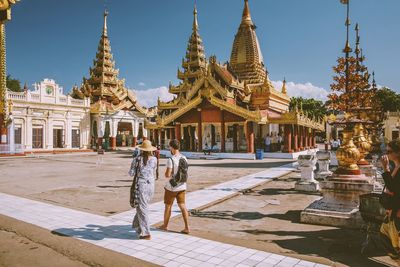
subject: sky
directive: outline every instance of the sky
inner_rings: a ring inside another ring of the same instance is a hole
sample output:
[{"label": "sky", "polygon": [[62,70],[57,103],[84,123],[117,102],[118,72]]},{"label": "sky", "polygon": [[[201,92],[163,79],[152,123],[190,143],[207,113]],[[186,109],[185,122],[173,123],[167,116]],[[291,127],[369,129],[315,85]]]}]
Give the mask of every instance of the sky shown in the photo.
[{"label": "sky", "polygon": [[[32,84],[46,78],[51,78],[64,87],[64,93],[69,92],[74,84],[80,85],[84,76],[88,78],[89,68],[93,63],[102,31],[104,7],[109,10],[108,32],[116,66],[120,71],[120,78],[125,79],[127,87],[135,90],[141,103],[149,106],[154,104],[159,94],[163,100],[170,98],[167,91],[168,82],[178,83],[176,76],[186,49],[192,26],[194,0],[23,0],[13,7],[11,20],[7,25],[7,72],[32,88]],[[332,69],[345,44],[345,6],[338,0],[249,0],[252,17],[257,27],[257,33],[266,66],[275,85],[280,86],[284,76],[288,82],[289,95],[325,99],[332,79]],[[400,31],[399,0],[351,0],[351,44],[354,48],[355,37],[354,30],[356,21],[361,25],[361,45],[367,58],[366,63],[371,72],[375,70],[377,83],[400,92],[400,74],[398,64],[400,60]],[[206,56],[216,55],[219,62],[229,61],[234,36],[240,23],[244,0],[197,0],[200,32],[205,48]]]}]

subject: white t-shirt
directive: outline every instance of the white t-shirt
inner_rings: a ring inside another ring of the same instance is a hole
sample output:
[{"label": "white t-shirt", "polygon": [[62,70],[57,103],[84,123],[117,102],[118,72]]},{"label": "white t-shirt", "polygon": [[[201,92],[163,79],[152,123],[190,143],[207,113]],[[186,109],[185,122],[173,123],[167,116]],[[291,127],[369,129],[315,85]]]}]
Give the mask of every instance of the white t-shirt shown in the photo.
[{"label": "white t-shirt", "polygon": [[[177,171],[179,166],[179,162],[180,158],[185,158],[183,159],[187,160],[185,156],[181,154],[177,154],[179,155],[174,155],[170,158],[167,160],[166,167],[169,168],[173,169],[174,172],[176,172],[172,174],[173,176]],[[186,183],[179,183],[176,187],[172,187],[168,179],[166,183],[164,188],[170,191],[175,192],[183,191],[187,189],[187,187]],[[171,165],[174,164],[174,166]],[[171,160],[172,158],[172,162]]]},{"label": "white t-shirt", "polygon": [[268,135],[265,139],[265,145],[271,145],[271,139]]}]

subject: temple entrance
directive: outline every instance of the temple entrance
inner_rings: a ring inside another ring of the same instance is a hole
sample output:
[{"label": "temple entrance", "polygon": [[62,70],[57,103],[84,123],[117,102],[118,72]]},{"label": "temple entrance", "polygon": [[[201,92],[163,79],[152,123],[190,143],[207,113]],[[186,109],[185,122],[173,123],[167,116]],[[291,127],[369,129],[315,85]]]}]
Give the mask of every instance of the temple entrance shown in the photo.
[{"label": "temple entrance", "polygon": [[103,143],[103,148],[107,150],[110,149],[110,123],[107,121],[105,124],[105,129],[103,139],[104,140]]},{"label": "temple entrance", "polygon": [[184,151],[197,151],[197,145],[198,141],[197,140],[196,127],[192,126],[188,125],[190,126],[183,127],[183,137],[182,143],[181,145]]},{"label": "temple entrance", "polygon": [[40,149],[44,148],[43,145],[43,127],[39,128],[36,128],[36,127],[32,129],[32,148],[36,149]]},{"label": "temple entrance", "polygon": [[63,148],[64,146],[64,142],[63,129],[53,129],[53,148]]},{"label": "temple entrance", "polygon": [[96,148],[97,146],[98,133],[97,128],[97,122],[95,121],[93,121],[92,129],[92,133],[91,144],[92,148]]},{"label": "temple entrance", "polygon": [[133,138],[132,123],[128,122],[119,122],[118,125],[116,141],[116,145],[119,147],[131,147],[133,142]]},{"label": "temple entrance", "polygon": [[203,140],[202,145],[203,143],[203,149],[207,147],[211,148],[215,151],[221,151],[221,146],[222,148],[221,141],[222,143],[221,132],[221,126],[219,125],[209,124],[205,124],[203,130]]}]

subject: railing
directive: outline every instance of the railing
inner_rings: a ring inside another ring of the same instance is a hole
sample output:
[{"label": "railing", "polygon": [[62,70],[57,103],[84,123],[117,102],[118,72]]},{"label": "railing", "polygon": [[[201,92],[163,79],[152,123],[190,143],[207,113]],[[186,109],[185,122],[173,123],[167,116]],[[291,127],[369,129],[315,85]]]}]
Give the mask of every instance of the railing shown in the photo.
[{"label": "railing", "polygon": [[85,101],[84,103],[84,100],[76,99],[71,99],[70,104],[75,105],[84,105]]},{"label": "railing", "polygon": [[7,94],[7,99],[18,101],[35,102],[46,104],[57,104],[72,105],[84,107],[89,107],[90,103],[88,99],[84,100],[79,99],[75,99],[70,96],[66,96],[64,95],[56,97],[53,97],[45,95],[41,97],[39,94],[28,92],[27,93],[23,92],[24,93],[12,92],[8,91]]},{"label": "railing", "polygon": [[8,92],[8,98],[14,100],[25,100],[26,98],[26,97],[25,93],[24,93]]},{"label": "railing", "polygon": [[32,94],[30,95],[31,101],[40,102],[40,96],[38,95]]},{"label": "railing", "polygon": [[12,148],[12,145],[8,144],[0,144],[0,155],[7,155],[20,154],[24,154],[24,152],[23,145],[19,144],[14,144],[14,148]]}]

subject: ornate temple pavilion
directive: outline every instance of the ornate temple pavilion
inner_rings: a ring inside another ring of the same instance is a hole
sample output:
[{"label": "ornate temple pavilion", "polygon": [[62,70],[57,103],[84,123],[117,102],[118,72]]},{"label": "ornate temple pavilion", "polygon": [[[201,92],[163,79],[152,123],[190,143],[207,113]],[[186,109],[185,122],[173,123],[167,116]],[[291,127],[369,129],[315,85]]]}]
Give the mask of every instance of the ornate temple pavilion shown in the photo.
[{"label": "ornate temple pavilion", "polygon": [[134,93],[125,87],[125,81],[118,78],[119,71],[115,67],[115,63],[112,56],[110,43],[107,30],[107,21],[108,11],[104,12],[104,25],[95,60],[92,68],[90,68],[90,79],[83,78],[82,86],[73,88],[73,97],[83,99],[86,97],[90,98],[91,106],[90,110],[91,116],[91,126],[92,146],[96,145],[114,149],[118,146],[135,146],[138,139],[147,139],[147,131],[144,127],[146,118],[151,117],[155,115],[155,110],[148,109],[141,106],[138,102]]},{"label": "ornate temple pavilion", "polygon": [[218,62],[216,56],[212,56],[207,60],[202,40],[199,33],[199,28],[196,6],[194,10],[193,30],[189,40],[185,57],[182,61],[182,70],[178,70],[177,77],[181,82],[176,86],[170,84],[168,91],[176,96],[169,102],[158,101],[158,113],[155,123],[148,123],[146,127],[150,129],[151,139],[158,144],[166,145],[169,139],[176,138],[182,140],[182,150],[191,151],[202,151],[205,146],[215,146],[222,152],[243,152],[254,153],[255,147],[262,146],[264,138],[267,134],[280,134],[284,135],[285,152],[292,152],[307,149],[315,146],[315,132],[324,130],[324,123],[313,121],[296,111],[289,112],[290,98],[287,93],[285,80],[281,89],[276,89],[271,82],[268,75],[250,12],[248,0],[245,1],[242,19],[234,41],[230,61],[224,64]]}]

